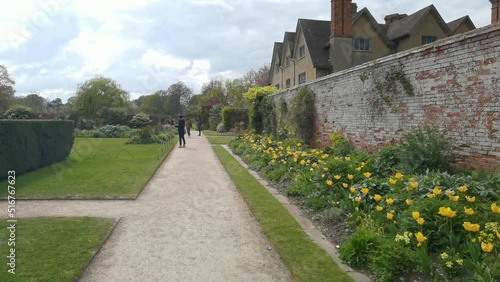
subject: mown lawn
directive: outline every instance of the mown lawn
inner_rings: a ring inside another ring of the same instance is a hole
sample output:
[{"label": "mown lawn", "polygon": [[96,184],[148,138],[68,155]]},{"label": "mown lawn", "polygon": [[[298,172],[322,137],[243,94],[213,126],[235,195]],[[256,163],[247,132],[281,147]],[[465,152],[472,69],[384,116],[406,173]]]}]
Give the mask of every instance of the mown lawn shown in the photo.
[{"label": "mown lawn", "polygon": [[217,145],[230,144],[228,143],[236,138],[232,136],[215,136],[213,137],[207,137],[208,140],[210,144],[215,145]]},{"label": "mown lawn", "polygon": [[223,147],[217,146],[213,149],[243,197],[253,215],[259,223],[265,235],[271,243],[290,272],[294,281],[314,282],[315,281],[330,281],[335,282],[354,281],[350,276],[339,268],[339,267],[327,253],[308,238],[297,222],[279,202],[233,157]]},{"label": "mown lawn", "polygon": [[[0,281],[76,281],[94,254],[98,249],[115,224],[115,219],[83,218],[23,218],[17,220],[15,235],[15,246],[8,246],[7,240],[10,236],[10,231],[6,228],[10,225],[5,219],[1,225],[0,238],[0,252],[2,256],[1,262]],[[15,248],[15,275],[8,272],[10,268],[7,264],[9,260],[7,257],[10,253],[10,248]]]},{"label": "mown lawn", "polygon": [[[69,158],[65,161],[16,177],[16,198],[56,198],[60,199],[71,198],[80,199],[135,198],[173,147],[174,142],[164,146],[159,144],[137,145],[124,145],[128,139],[116,138],[111,139],[97,138],[76,138]],[[7,189],[0,189],[0,197],[7,197]],[[7,180],[0,182],[0,187],[7,187]]]}]

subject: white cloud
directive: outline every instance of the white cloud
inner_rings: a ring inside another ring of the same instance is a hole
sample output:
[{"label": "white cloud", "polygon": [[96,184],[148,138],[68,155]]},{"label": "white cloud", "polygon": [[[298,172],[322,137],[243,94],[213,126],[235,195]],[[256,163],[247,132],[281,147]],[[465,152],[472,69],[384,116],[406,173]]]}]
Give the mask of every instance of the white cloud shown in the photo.
[{"label": "white cloud", "polygon": [[156,69],[184,69],[190,66],[191,62],[185,59],[179,58],[169,55],[157,50],[148,49],[143,55],[141,59],[142,63],[145,65],[152,67]]}]

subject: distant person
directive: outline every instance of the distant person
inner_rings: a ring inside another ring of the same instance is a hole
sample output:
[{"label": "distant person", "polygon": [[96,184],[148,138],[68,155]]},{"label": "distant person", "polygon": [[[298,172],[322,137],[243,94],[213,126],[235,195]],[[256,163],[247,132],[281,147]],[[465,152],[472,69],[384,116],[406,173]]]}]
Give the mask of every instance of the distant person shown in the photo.
[{"label": "distant person", "polygon": [[188,118],[186,122],[186,127],[187,133],[189,138],[190,136],[190,130],[192,126],[192,123],[190,118]]},{"label": "distant person", "polygon": [[197,123],[196,125],[199,132],[199,135],[197,136],[201,136],[202,127],[202,123],[201,118],[199,118],[197,119]]},{"label": "distant person", "polygon": [[185,147],[186,142],[184,137],[185,131],[185,120],[183,116],[184,115],[179,115],[178,123],[177,123],[176,127],[178,128],[179,142],[180,143],[179,148]]}]

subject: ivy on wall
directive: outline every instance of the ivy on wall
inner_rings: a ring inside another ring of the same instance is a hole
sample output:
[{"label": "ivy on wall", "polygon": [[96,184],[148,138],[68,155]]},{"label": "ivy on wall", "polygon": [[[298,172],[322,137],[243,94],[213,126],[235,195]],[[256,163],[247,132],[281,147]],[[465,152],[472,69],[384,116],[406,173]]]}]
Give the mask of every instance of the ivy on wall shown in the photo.
[{"label": "ivy on wall", "polygon": [[288,117],[294,132],[297,137],[303,140],[307,143],[309,143],[314,131],[314,125],[315,111],[314,107],[315,97],[315,93],[311,90],[306,87],[302,87],[294,97],[290,101],[291,106],[288,112]]},{"label": "ivy on wall", "polygon": [[397,112],[398,109],[394,102],[399,93],[403,92],[408,96],[414,96],[414,88],[410,80],[406,76],[403,65],[398,65],[390,68],[389,70],[382,74],[377,74],[373,67],[368,69],[360,74],[359,77],[363,83],[370,79],[372,83],[372,87],[364,92],[367,100],[371,118],[373,120],[377,117],[381,116],[387,106],[392,112]]}]

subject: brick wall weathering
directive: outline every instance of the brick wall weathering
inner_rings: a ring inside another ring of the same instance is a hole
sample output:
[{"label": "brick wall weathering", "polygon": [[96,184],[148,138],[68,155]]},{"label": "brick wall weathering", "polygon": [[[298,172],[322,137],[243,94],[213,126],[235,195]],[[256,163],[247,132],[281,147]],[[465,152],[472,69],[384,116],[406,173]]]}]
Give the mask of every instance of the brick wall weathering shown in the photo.
[{"label": "brick wall weathering", "polygon": [[[328,137],[335,132],[342,132],[359,148],[375,151],[386,145],[399,141],[403,134],[416,127],[424,125],[434,125],[445,131],[447,135],[453,138],[455,154],[458,156],[457,165],[462,168],[473,168],[500,173],[500,23],[434,42],[430,44],[392,55],[343,71],[332,74],[301,86],[306,86],[316,93],[315,131],[313,144],[328,145]],[[288,101],[299,90],[298,86],[273,95],[277,99],[283,97]]]}]

